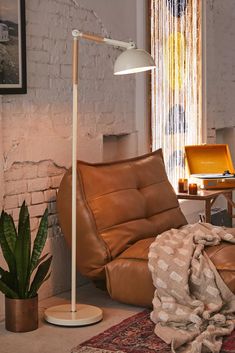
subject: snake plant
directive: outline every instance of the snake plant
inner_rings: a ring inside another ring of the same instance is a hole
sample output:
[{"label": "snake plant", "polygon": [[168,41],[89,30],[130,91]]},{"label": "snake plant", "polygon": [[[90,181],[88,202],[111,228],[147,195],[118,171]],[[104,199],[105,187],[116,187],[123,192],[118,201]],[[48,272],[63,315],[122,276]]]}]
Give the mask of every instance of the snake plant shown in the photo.
[{"label": "snake plant", "polygon": [[0,289],[8,298],[20,299],[31,298],[37,295],[38,290],[43,283],[48,279],[50,275],[49,271],[51,263],[52,257],[47,254],[41,256],[47,237],[48,221],[48,210],[46,209],[41,219],[37,234],[33,244],[33,248],[31,250],[31,239],[30,222],[28,208],[24,202],[21,207],[20,210],[18,226],[18,231],[16,228],[12,216],[3,211],[2,211],[0,219],[0,244],[4,258],[9,270],[5,270],[0,266]]}]

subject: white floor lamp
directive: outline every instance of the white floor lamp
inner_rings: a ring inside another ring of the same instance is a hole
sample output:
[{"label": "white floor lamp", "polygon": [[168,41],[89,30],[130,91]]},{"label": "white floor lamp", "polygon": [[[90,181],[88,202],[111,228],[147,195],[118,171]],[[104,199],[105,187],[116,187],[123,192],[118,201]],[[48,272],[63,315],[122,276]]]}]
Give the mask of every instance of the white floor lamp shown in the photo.
[{"label": "white floor lamp", "polygon": [[137,49],[134,42],[125,42],[102,37],[90,34],[83,33],[76,29],[72,31],[73,41],[73,137],[72,160],[72,253],[71,268],[72,272],[71,277],[71,304],[55,306],[47,309],[44,314],[45,320],[52,324],[64,326],[82,326],[92,324],[101,321],[103,316],[102,311],[100,308],[94,306],[81,304],[76,304],[76,205],[76,189],[77,167],[77,131],[78,109],[78,39],[81,38],[122,48],[126,50],[119,55],[114,64],[114,75],[128,74],[146,71],[155,68],[155,64],[152,57],[145,51],[141,49]]}]

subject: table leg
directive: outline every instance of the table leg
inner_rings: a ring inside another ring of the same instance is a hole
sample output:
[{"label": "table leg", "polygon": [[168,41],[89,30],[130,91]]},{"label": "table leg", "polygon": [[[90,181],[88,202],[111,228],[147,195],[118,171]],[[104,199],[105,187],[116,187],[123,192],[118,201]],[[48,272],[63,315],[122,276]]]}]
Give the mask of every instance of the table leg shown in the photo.
[{"label": "table leg", "polygon": [[217,194],[215,197],[211,197],[211,198],[205,200],[205,222],[207,223],[211,223],[211,210],[212,206],[216,200],[218,196]]},{"label": "table leg", "polygon": [[224,193],[224,195],[227,200],[227,210],[230,217],[233,218],[233,207],[235,207],[235,203],[233,201],[233,195],[231,190],[230,192],[228,192]]},{"label": "table leg", "polygon": [[[233,212],[233,210],[231,202],[227,201],[227,208],[229,216],[232,218]],[[230,192],[226,195],[228,195],[228,199],[232,200],[232,192]]]},{"label": "table leg", "polygon": [[211,223],[211,199],[206,199],[205,202],[205,222],[207,223]]}]

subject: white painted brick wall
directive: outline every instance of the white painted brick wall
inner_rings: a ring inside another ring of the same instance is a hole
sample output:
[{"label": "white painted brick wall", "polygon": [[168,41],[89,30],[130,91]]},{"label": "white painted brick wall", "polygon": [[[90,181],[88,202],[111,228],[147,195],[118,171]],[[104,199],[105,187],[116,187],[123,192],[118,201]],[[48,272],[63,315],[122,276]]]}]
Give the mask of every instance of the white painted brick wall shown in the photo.
[{"label": "white painted brick wall", "polygon": [[[71,158],[71,98],[71,58],[72,46],[71,29],[78,26],[83,30],[108,35],[101,21],[93,11],[75,7],[73,1],[60,2],[51,0],[40,2],[29,0],[27,4],[27,23],[28,95],[3,99],[3,107],[4,123],[3,130],[7,169],[17,160],[20,161],[50,158],[59,165],[69,166]],[[80,41],[79,70],[80,85],[79,94],[79,109],[80,117],[79,132],[80,136],[91,132],[94,139],[101,134],[131,133],[135,129],[134,110],[134,77],[113,77],[113,63],[120,50],[90,42]],[[102,150],[98,150],[94,160],[102,161]],[[92,145],[92,137],[88,142]],[[50,148],[45,151],[50,142]]]},{"label": "white painted brick wall", "polygon": [[55,176],[50,178],[51,182],[51,188],[55,189],[59,187],[60,184],[62,179],[62,175],[58,175],[60,176]]},{"label": "white painted brick wall", "polygon": [[[4,96],[0,101],[1,123],[1,141],[3,145],[4,190],[5,188],[4,205],[5,209],[13,215],[14,220],[18,222],[19,207],[25,199],[28,205],[31,217],[31,228],[34,235],[45,207],[49,207],[49,231],[50,239],[47,243],[46,250],[53,251],[55,264],[53,264],[53,276],[56,280],[45,285],[43,292],[44,297],[68,288],[70,276],[60,276],[64,271],[61,266],[69,271],[70,265],[69,258],[60,229],[56,212],[56,193],[65,170],[71,166],[71,140],[72,106],[71,69],[72,45],[71,30],[78,26],[82,30],[108,36],[112,34],[99,17],[92,9],[86,9],[86,5],[79,6],[80,1],[66,0],[28,0],[26,4],[27,63],[28,94],[22,95]],[[103,161],[103,135],[111,134],[132,133],[135,129],[135,97],[134,93],[135,82],[133,77],[113,77],[113,62],[121,50],[106,46],[81,41],[79,56],[79,104],[78,157],[90,161]],[[119,39],[117,30],[114,37],[121,40],[129,40],[129,32],[125,33],[125,22],[120,31],[122,35]],[[133,13],[133,21],[135,21],[135,13]],[[57,261],[58,250],[60,255]],[[2,313],[0,305],[0,318]]]},{"label": "white painted brick wall", "polygon": [[56,201],[56,190],[54,189],[51,189],[44,191],[44,198],[46,202],[55,201]]},{"label": "white painted brick wall", "polygon": [[34,231],[38,229],[39,223],[39,219],[35,217],[36,218],[31,217],[30,221],[30,225],[31,231]]},{"label": "white painted brick wall", "polygon": [[6,181],[5,184],[5,194],[6,196],[11,195],[20,194],[18,193],[26,192],[27,190],[27,184],[25,180],[16,180],[11,181]]},{"label": "white painted brick wall", "polygon": [[17,195],[18,199],[18,207],[21,207],[22,203],[25,201],[27,205],[30,205],[31,203],[31,193],[25,193],[23,194],[19,194]]},{"label": "white painted brick wall", "polygon": [[30,217],[34,218],[35,217],[41,217],[43,214],[45,210],[45,205],[43,204],[37,204],[35,205],[29,206],[29,211]]},{"label": "white painted brick wall", "polygon": [[51,183],[50,178],[48,177],[43,177],[45,178],[40,178],[29,180],[27,183],[27,188],[28,192],[40,191],[41,189],[42,191],[46,190],[50,187]]},{"label": "white painted brick wall", "polygon": [[[11,168],[5,172],[7,181],[5,182],[6,186],[6,191],[4,199],[4,207],[8,212],[12,214],[15,221],[18,221],[18,210],[24,200],[29,207],[29,211],[31,218],[40,217],[47,206],[50,214],[56,214],[56,194],[63,175],[66,169],[55,165],[52,160],[45,160],[40,162],[26,162],[13,164]],[[17,180],[22,178],[23,176],[25,180]],[[56,225],[55,221],[52,225]]]},{"label": "white painted brick wall", "polygon": [[39,204],[44,203],[45,199],[44,198],[44,193],[41,191],[37,192],[33,192],[31,196],[32,200],[32,204],[34,205],[35,204]]},{"label": "white painted brick wall", "polygon": [[219,0],[211,0],[207,2],[207,114],[208,136],[208,142],[211,143],[216,142],[216,138],[215,129],[227,128],[235,126],[235,101],[234,97],[235,91],[235,48],[234,44],[235,32],[235,23],[234,19],[235,11],[235,0],[229,0],[223,1]]},{"label": "white painted brick wall", "polygon": [[13,195],[11,196],[7,196],[5,197],[4,208],[6,210],[14,208],[17,208],[18,206],[18,195]]}]

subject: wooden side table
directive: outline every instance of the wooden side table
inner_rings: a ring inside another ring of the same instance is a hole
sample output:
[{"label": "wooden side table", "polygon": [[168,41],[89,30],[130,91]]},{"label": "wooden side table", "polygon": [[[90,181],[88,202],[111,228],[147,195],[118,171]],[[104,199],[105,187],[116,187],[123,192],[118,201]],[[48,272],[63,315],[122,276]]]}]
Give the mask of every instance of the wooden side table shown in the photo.
[{"label": "wooden side table", "polygon": [[210,223],[211,221],[211,208],[218,196],[221,195],[226,198],[227,202],[227,207],[228,213],[231,218],[235,218],[235,215],[233,215],[233,208],[235,208],[235,203],[232,198],[232,193],[234,189],[217,189],[213,190],[199,190],[197,195],[193,195],[186,193],[177,193],[177,198],[180,199],[193,200],[197,200],[204,201],[205,203],[205,222]]}]

